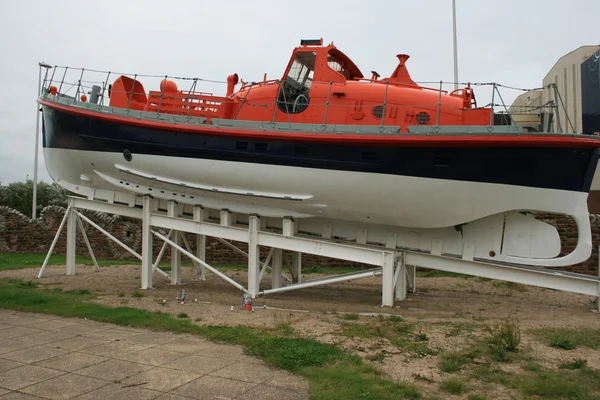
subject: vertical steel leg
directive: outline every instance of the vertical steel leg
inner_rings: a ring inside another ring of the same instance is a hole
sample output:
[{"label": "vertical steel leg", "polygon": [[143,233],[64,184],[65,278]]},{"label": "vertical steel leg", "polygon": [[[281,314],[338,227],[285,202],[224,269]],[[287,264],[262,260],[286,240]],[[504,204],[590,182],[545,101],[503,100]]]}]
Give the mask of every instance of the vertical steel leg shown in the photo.
[{"label": "vertical steel leg", "polygon": [[416,293],[416,266],[407,265],[406,267],[408,284],[407,288],[410,293]]},{"label": "vertical steel leg", "polygon": [[148,289],[152,288],[153,284],[152,280],[154,267],[153,266],[153,238],[150,229],[150,216],[152,199],[148,196],[144,196],[143,200],[142,223],[142,264],[141,289]]},{"label": "vertical steel leg", "polygon": [[383,270],[382,277],[382,307],[393,307],[394,303],[394,280],[394,253],[390,252],[384,252],[382,256],[382,266]]},{"label": "vertical steel leg", "polygon": [[[66,275],[75,275],[76,271],[76,238],[77,220],[77,216],[74,211],[76,210],[72,206],[69,212],[67,223],[67,232],[66,255]],[[70,203],[72,204],[72,199],[69,199]]]},{"label": "vertical steel leg", "polygon": [[47,265],[62,231],[67,220],[72,207],[71,203],[69,201],[69,205],[65,212],[64,216],[56,233],[52,243],[40,270],[37,277],[42,278],[45,269]]},{"label": "vertical steel leg", "polygon": [[255,297],[259,291],[259,283],[258,279],[259,275],[259,257],[260,249],[258,243],[258,234],[260,223],[259,217],[255,215],[251,215],[249,218],[249,230],[248,253],[248,291],[252,297]]},{"label": "vertical steel leg", "polygon": [[[178,249],[171,245],[171,284],[174,285],[181,284],[180,272],[181,262],[181,253]],[[177,203],[173,201],[169,201],[167,207],[168,217],[178,217],[178,210]],[[173,230],[173,234],[172,241],[178,245],[180,245],[181,239],[181,234],[179,231]]]},{"label": "vertical steel leg", "polygon": [[404,257],[401,255],[398,260],[397,263],[395,275],[395,300],[405,300],[407,291],[407,273],[406,266],[404,262]]},{"label": "vertical steel leg", "polygon": [[283,257],[283,250],[275,247],[272,262],[272,287],[273,289],[281,287],[282,271]]},{"label": "vertical steel leg", "polygon": [[292,263],[291,267],[293,283],[300,283],[301,281],[301,257],[302,253],[300,252],[293,251],[292,254]]},{"label": "vertical steel leg", "polygon": [[[196,237],[196,254],[198,258],[204,262],[206,262],[206,236],[197,234]],[[193,217],[194,221],[201,222],[205,221],[205,212],[204,208],[197,206],[193,208]],[[198,263],[196,271],[196,280],[206,280],[206,269],[202,264]]]}]

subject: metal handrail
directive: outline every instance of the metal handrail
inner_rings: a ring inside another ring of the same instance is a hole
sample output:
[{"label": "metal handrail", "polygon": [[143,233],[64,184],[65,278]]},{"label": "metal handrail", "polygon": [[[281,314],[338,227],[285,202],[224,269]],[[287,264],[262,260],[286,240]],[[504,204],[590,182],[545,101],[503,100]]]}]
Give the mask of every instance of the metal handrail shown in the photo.
[{"label": "metal handrail", "polygon": [[[119,93],[111,87],[110,78],[114,75],[133,76],[134,81],[140,78],[150,78],[157,81],[164,79],[183,82],[192,87],[179,89],[183,97],[181,115],[194,118],[193,108],[216,110],[221,106],[223,97],[214,96],[214,103],[209,98],[214,91],[198,91],[198,83],[226,85],[228,81],[164,75],[134,74],[55,65],[44,76],[42,87],[42,95],[47,97],[49,86],[59,86],[56,90],[58,95],[68,97],[70,92],[75,88],[75,100],[80,101],[82,95],[92,91],[94,86],[99,87],[98,106],[104,106],[106,92]],[[496,108],[503,108],[502,114],[506,114],[512,125],[516,125],[513,116],[533,114],[538,110],[556,110],[556,120],[562,132],[559,109],[565,106],[556,87],[550,85],[540,88],[527,89],[514,87],[493,82],[471,82],[464,85],[491,88],[491,102],[482,107],[491,108],[489,126],[493,125]],[[327,124],[329,114],[335,109],[341,107],[352,107],[356,109],[357,104],[335,104],[330,101],[336,85],[345,86],[369,82],[385,85],[383,103],[377,104],[367,102],[359,107],[369,107],[379,105],[383,106],[383,113],[379,124],[383,126],[391,121],[387,112],[393,107],[411,107],[419,109],[435,111],[435,126],[439,126],[442,114],[452,114],[464,108],[442,103],[442,96],[453,96],[452,92],[444,89],[444,85],[454,85],[454,82],[437,81],[438,88],[424,86],[434,82],[415,82],[421,90],[438,92],[437,103],[419,104],[406,104],[388,100],[388,93],[390,85],[412,87],[410,84],[391,82],[387,79],[376,80],[364,78],[359,78],[341,83],[313,81],[313,85],[319,83],[328,85],[327,99],[324,103],[312,101],[306,107],[320,107],[324,108],[323,125]],[[556,101],[550,100],[541,105],[531,106],[512,105],[509,109],[499,89],[520,91],[548,89],[553,90]],[[243,81],[239,91],[246,91],[245,95],[234,114],[235,120],[243,107],[274,107],[271,122],[276,122],[278,111],[287,114],[288,124],[292,121],[290,115],[278,108],[278,98],[262,103],[246,101],[249,93],[253,88],[270,85],[282,85],[283,81],[279,79],[265,80],[247,83]],[[140,94],[150,99],[151,93],[160,93],[160,99],[156,113],[170,112],[164,110],[165,93],[161,91],[137,93],[132,88],[128,93],[127,110],[131,109],[133,96]],[[568,125],[573,129],[568,113],[565,113]],[[56,72],[61,76],[60,80],[56,79]],[[283,102],[288,102],[284,94]],[[498,97],[500,103],[495,102]]]}]

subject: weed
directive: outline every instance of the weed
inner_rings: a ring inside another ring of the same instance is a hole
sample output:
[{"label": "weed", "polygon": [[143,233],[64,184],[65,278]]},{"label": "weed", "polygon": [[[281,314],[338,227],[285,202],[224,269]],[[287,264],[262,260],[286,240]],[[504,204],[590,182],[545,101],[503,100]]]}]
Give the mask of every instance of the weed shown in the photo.
[{"label": "weed", "polygon": [[293,335],[294,331],[294,330],[290,323],[286,322],[281,322],[276,325],[277,330],[279,330],[282,334],[286,336],[290,336]]},{"label": "weed", "polygon": [[451,378],[440,383],[440,388],[444,391],[451,394],[460,394],[464,393],[468,391],[468,386],[461,380],[455,378]]},{"label": "weed", "polygon": [[539,363],[535,362],[530,362],[521,366],[522,369],[526,371],[533,372],[540,372],[542,369],[541,365]]},{"label": "weed", "polygon": [[560,367],[562,369],[568,369],[573,370],[582,369],[587,367],[587,360],[578,358],[578,359],[573,360],[572,362],[566,363],[561,364]]},{"label": "weed", "polygon": [[195,322],[199,322],[202,321],[202,318],[199,317],[194,319]]},{"label": "weed", "polygon": [[145,297],[144,293],[140,292],[142,291],[137,290],[132,293],[132,297],[136,298],[140,298]]},{"label": "weed", "polygon": [[343,314],[342,318],[345,320],[357,320],[359,319],[359,315],[356,313],[350,313],[346,314]]},{"label": "weed", "polygon": [[23,287],[29,287],[33,288],[37,287],[37,283],[33,281],[21,281],[19,285]]},{"label": "weed", "polygon": [[467,400],[486,400],[486,397],[482,395],[474,394],[467,396]]},{"label": "weed", "polygon": [[495,323],[492,328],[488,328],[489,336],[486,341],[492,358],[497,361],[508,361],[508,353],[515,352],[517,351],[521,341],[521,336],[520,329],[516,321],[511,319],[507,319],[500,322]]},{"label": "weed", "polygon": [[441,371],[448,373],[456,372],[464,365],[469,362],[470,357],[466,354],[455,352],[449,352],[451,353],[446,353],[442,355],[439,366]]},{"label": "weed", "polygon": [[177,317],[181,319],[187,319],[189,317],[187,313],[183,312],[177,314]]},{"label": "weed", "polygon": [[392,322],[401,322],[404,320],[399,316],[393,315],[389,317],[389,320]]},{"label": "weed", "polygon": [[125,297],[125,293],[122,291],[121,291],[118,293],[118,297]]},{"label": "weed", "polygon": [[591,348],[595,350],[600,349],[600,329],[594,329],[584,328],[578,329],[556,328],[546,328],[532,331],[532,333],[544,342],[548,344],[549,346],[566,350],[571,350],[581,346]]}]

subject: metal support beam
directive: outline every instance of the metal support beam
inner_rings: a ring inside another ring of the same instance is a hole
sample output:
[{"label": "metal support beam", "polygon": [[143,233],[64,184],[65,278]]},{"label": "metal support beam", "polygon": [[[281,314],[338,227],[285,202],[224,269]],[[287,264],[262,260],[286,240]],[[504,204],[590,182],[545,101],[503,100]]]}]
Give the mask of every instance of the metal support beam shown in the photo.
[{"label": "metal support beam", "polygon": [[201,264],[206,268],[215,274],[231,284],[244,292],[248,292],[248,290],[238,283],[224,274],[208,264],[198,258],[194,255],[188,252],[179,245],[168,239],[164,236],[157,232],[151,230],[151,232],[162,240],[168,243],[172,246],[177,248],[180,251],[195,261]]},{"label": "metal support beam", "polygon": [[416,266],[407,265],[405,264],[406,269],[407,273],[407,288],[410,293],[415,293],[416,291]]},{"label": "metal support beam", "polygon": [[258,242],[258,233],[260,225],[260,221],[259,217],[255,215],[251,215],[249,218],[248,253],[248,291],[253,298],[258,294],[260,283],[258,279],[259,275],[259,260],[260,248]]},{"label": "metal support beam", "polygon": [[407,293],[407,273],[406,266],[404,262],[404,255],[401,253],[397,260],[396,270],[394,278],[395,292],[395,300],[405,300]]},{"label": "metal support beam", "polygon": [[118,245],[140,260],[142,260],[142,256],[126,245],[120,241],[118,239],[91,220],[84,215],[75,210],[71,212],[76,212],[79,217],[102,233]]},{"label": "metal support beam", "polygon": [[317,279],[311,280],[282,287],[263,290],[260,294],[267,294],[284,292],[304,288],[311,287],[357,279],[380,275],[382,272],[381,268],[375,268],[373,269],[359,272],[355,272]]},{"label": "metal support beam", "polygon": [[[167,278],[170,279],[170,275],[165,272],[159,268],[158,267],[162,258],[167,247],[167,243],[165,242],[164,242],[158,255],[152,266],[153,271],[157,271],[162,275]],[[170,239],[172,235],[173,231],[171,229],[166,237]]]},{"label": "metal support beam", "polygon": [[292,255],[291,260],[291,271],[292,275],[293,283],[299,283],[302,281],[301,272],[301,262],[302,254],[301,252],[293,251],[291,255]]},{"label": "metal support beam", "polygon": [[66,253],[66,275],[75,275],[76,271],[76,240],[77,218],[77,214],[75,214],[75,210],[72,207],[68,214],[67,225],[67,230]]},{"label": "metal support beam", "polygon": [[273,258],[272,263],[272,287],[273,289],[281,287],[282,269],[283,257],[283,249],[274,248]]},{"label": "metal support beam", "polygon": [[72,205],[70,201],[62,220],[57,231],[44,261],[37,276],[38,278],[42,278],[45,269],[48,263],[51,256],[62,231],[67,220],[70,212],[71,213]]},{"label": "metal support beam", "polygon": [[270,269],[269,263],[270,263],[275,249],[273,248],[272,247],[267,256],[267,257],[262,265],[262,270],[261,268],[258,280],[259,284],[262,281],[264,274],[269,267]]},{"label": "metal support beam", "polygon": [[[199,259],[205,262],[206,260],[206,235],[196,234],[196,254]],[[193,207],[193,220],[199,223],[203,223],[206,219],[206,213],[204,208],[197,206]],[[196,274],[196,280],[206,280],[206,269],[199,263],[197,263]]]},{"label": "metal support beam", "polygon": [[518,283],[535,286],[597,296],[599,288],[599,279],[594,276],[572,273],[536,267],[522,267],[490,264],[481,262],[469,261],[464,260],[418,253],[405,252],[405,264],[446,271],[460,273],[487,278]]},{"label": "metal support beam", "polygon": [[79,228],[85,243],[88,249],[88,251],[93,262],[95,267],[95,271],[98,272],[100,271],[99,266],[97,262],[97,260],[95,256],[84,227],[82,221],[81,223],[81,219],[77,216],[76,218],[77,220],[77,224]]},{"label": "metal support beam", "polygon": [[382,279],[382,307],[388,306],[389,307],[394,307],[394,253],[385,251],[381,253],[382,260],[381,263],[383,268]]},{"label": "metal support beam", "polygon": [[[153,287],[153,272],[155,267],[152,262],[153,254],[153,240],[150,230],[150,215],[152,204],[152,199],[148,196],[144,196],[143,201],[142,224],[142,255],[141,278],[141,289],[149,289]],[[162,258],[163,249],[161,249],[161,252],[157,258],[156,266],[160,261],[161,256]]]},{"label": "metal support beam", "polygon": [[[176,247],[172,246],[171,249],[171,284],[174,285],[181,284],[180,270],[181,266],[181,253]],[[174,201],[169,201],[167,207],[167,211],[168,217],[174,218],[179,216],[178,211],[177,203]],[[174,230],[173,233],[172,241],[178,245],[180,244],[181,233],[177,230]]]}]

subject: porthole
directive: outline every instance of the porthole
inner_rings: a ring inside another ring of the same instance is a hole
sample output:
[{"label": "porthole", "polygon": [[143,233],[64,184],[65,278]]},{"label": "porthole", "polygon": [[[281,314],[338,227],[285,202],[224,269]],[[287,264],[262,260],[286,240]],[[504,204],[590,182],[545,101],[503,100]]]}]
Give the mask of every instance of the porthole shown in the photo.
[{"label": "porthole", "polygon": [[374,117],[374,118],[378,119],[382,119],[382,118],[384,115],[384,107],[380,105],[378,105],[373,107],[372,113]]},{"label": "porthole", "polygon": [[430,115],[426,112],[419,112],[416,116],[416,122],[420,125],[424,125],[429,123],[430,119]]},{"label": "porthole", "polygon": [[126,148],[123,152],[123,155],[126,161],[131,162],[132,160],[132,153],[127,149]]}]

